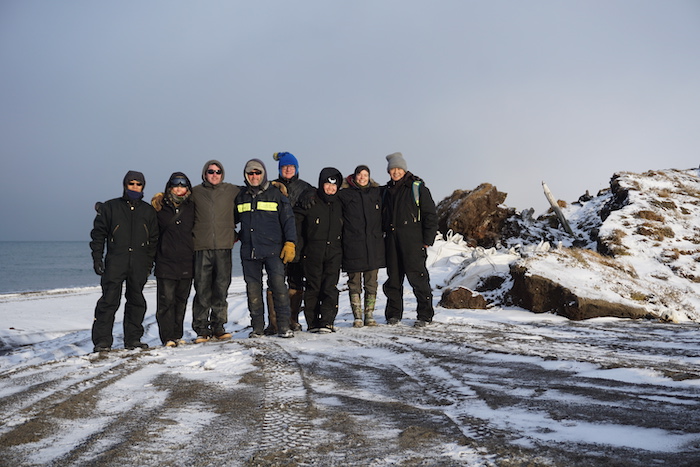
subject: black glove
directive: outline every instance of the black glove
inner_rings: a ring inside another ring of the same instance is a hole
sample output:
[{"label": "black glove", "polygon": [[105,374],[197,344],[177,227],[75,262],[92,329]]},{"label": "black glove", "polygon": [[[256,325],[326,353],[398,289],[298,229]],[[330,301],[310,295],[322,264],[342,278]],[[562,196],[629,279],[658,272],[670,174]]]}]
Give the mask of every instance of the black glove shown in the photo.
[{"label": "black glove", "polygon": [[317,198],[315,190],[308,190],[302,194],[298,200],[298,205],[305,210],[310,208],[316,204]]},{"label": "black glove", "polygon": [[102,259],[96,259],[98,260],[94,260],[94,270],[97,275],[103,275],[105,271],[104,263]]}]

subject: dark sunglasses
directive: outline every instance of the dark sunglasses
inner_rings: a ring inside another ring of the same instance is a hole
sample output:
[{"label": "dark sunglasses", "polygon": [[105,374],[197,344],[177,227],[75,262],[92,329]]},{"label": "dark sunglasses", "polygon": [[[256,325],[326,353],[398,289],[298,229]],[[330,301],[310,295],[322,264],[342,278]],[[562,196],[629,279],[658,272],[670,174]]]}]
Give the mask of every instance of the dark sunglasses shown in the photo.
[{"label": "dark sunglasses", "polygon": [[262,172],[258,170],[254,170],[246,173],[250,176],[253,175],[262,175]]},{"label": "dark sunglasses", "polygon": [[143,184],[143,183],[136,181],[132,181],[128,182],[129,187],[130,186],[133,185],[138,186],[142,186]]},{"label": "dark sunglasses", "polygon": [[170,185],[174,187],[181,186],[186,188],[188,184],[186,179],[182,178],[174,178],[170,180]]},{"label": "dark sunglasses", "polygon": [[223,171],[219,170],[208,169],[207,172],[209,174],[221,174],[222,172]]}]

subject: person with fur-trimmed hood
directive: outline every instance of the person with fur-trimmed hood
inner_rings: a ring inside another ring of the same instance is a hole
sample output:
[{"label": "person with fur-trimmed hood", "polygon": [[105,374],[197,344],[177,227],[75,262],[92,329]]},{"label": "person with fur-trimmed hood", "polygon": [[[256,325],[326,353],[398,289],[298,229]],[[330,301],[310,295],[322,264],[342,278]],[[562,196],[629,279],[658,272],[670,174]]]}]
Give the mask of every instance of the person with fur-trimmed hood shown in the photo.
[{"label": "person with fur-trimmed hood", "polygon": [[[274,181],[281,184],[286,191],[291,207],[295,206],[301,194],[313,186],[299,178],[299,162],[293,154],[288,152],[278,152],[273,154],[273,159],[278,161],[278,167],[279,177]],[[285,272],[289,289],[290,309],[290,326],[293,331],[300,331],[301,327],[298,321],[303,298],[304,284],[304,274],[303,267],[300,257],[302,248],[301,239],[297,238],[296,256],[294,260],[286,264]],[[270,327],[268,333],[276,334],[276,322],[273,302],[270,291],[268,290],[268,308]]]},{"label": "person with fur-trimmed hood", "polygon": [[295,214],[297,218],[297,232],[303,243],[302,259],[306,281],[306,289],[304,293],[304,312],[309,332],[331,333],[335,331],[334,321],[338,311],[338,293],[337,284],[339,279],[342,255],[342,207],[338,197],[338,191],[342,182],[342,175],[336,168],[328,167],[320,171],[318,188],[308,190],[300,197],[308,201],[296,203]]},{"label": "person with fur-trimmed hood", "polygon": [[154,196],[151,203],[157,213],[159,229],[159,237],[155,263],[155,275],[157,279],[157,305],[156,316],[161,342],[167,347],[174,347],[184,343],[182,339],[184,333],[183,324],[194,275],[194,243],[192,235],[195,217],[191,195],[192,187],[189,178],[182,172],[174,172],[170,177],[163,192]]},{"label": "person with fur-trimmed hood", "polygon": [[[116,313],[120,305],[123,284],[126,283],[123,329],[124,333],[124,345],[126,349],[149,348],[146,343],[141,342],[144,333],[143,322],[147,306],[143,293],[143,289],[153,266],[158,238],[158,227],[155,210],[147,203],[142,200],[145,186],[145,177],[141,172],[128,171],[123,179],[123,196],[96,205],[97,213],[92,231],[90,244],[95,272],[101,276],[102,294],[96,305],[92,332],[92,338],[95,352],[111,350],[113,343],[112,332]],[[106,255],[103,259],[106,246]]]},{"label": "person with fur-trimmed hood", "polygon": [[236,197],[240,191],[239,186],[224,182],[225,173],[222,163],[216,160],[209,160],[204,165],[202,172],[202,183],[192,188],[192,199],[195,209],[195,221],[193,229],[195,256],[194,282],[195,294],[192,307],[193,314],[192,327],[197,335],[195,342],[200,343],[213,339],[228,339],[233,336],[224,329],[228,318],[228,307],[227,296],[232,277],[232,251],[236,238],[234,213]]},{"label": "person with fur-trimmed hood", "polygon": [[235,200],[235,215],[236,223],[240,222],[241,258],[252,328],[249,337],[255,338],[264,336],[265,312],[263,300],[263,266],[267,275],[267,283],[272,293],[276,314],[278,336],[286,338],[295,336],[289,326],[290,311],[288,290],[285,283],[285,265],[295,258],[295,243],[297,238],[293,211],[288,199],[275,185],[268,181],[264,163],[258,159],[251,159],[245,164],[244,172],[245,186]]},{"label": "person with fur-trimmed hood", "polygon": [[[365,165],[360,165],[343,181],[342,188],[338,194],[343,210],[343,226],[342,243],[343,247],[342,268],[348,275],[349,298],[354,319],[353,327],[374,326],[378,325],[373,315],[378,287],[378,270],[386,266],[384,239],[382,228],[381,199],[381,190],[378,183],[370,178],[370,168]],[[364,283],[364,310],[362,300],[363,281]]]},{"label": "person with fur-trimmed hood", "polygon": [[408,171],[406,162],[401,153],[397,152],[386,156],[388,163],[387,171],[391,178],[383,192],[382,215],[385,238],[387,270],[388,278],[383,287],[387,300],[385,315],[388,324],[397,325],[403,317],[403,280],[407,277],[417,300],[417,319],[413,326],[422,327],[432,322],[434,311],[432,300],[433,296],[426,264],[428,246],[433,245],[437,231],[437,218],[436,207],[429,190],[421,179]]}]

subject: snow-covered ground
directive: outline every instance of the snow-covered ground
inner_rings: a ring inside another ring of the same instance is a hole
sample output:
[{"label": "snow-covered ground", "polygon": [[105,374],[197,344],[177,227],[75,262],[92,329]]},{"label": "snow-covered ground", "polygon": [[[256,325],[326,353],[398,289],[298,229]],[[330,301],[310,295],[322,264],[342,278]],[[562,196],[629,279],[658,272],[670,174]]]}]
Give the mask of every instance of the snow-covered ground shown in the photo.
[{"label": "snow-covered ground", "polygon": [[[98,288],[71,289],[31,294],[0,295],[0,342],[4,351],[0,359],[0,458],[5,465],[591,465],[700,465],[700,329],[694,322],[676,324],[603,318],[576,323],[552,314],[535,314],[520,309],[452,310],[437,307],[434,325],[414,330],[415,300],[407,289],[405,319],[400,326],[353,329],[347,291],[342,291],[337,333],[322,335],[300,332],[292,339],[247,339],[249,321],[243,279],[235,279],[228,294],[231,341],[160,348],[154,314],[156,285],[149,283],[145,341],[155,348],[145,351],[116,350],[105,354],[91,354],[90,329]],[[437,303],[446,282],[464,282],[503,269],[520,255],[518,251],[485,251],[466,248],[458,236],[432,246],[428,260]],[[115,325],[115,348],[121,344],[121,321]],[[187,337],[193,339],[188,308]],[[384,309],[384,296],[379,296],[378,310]]]}]

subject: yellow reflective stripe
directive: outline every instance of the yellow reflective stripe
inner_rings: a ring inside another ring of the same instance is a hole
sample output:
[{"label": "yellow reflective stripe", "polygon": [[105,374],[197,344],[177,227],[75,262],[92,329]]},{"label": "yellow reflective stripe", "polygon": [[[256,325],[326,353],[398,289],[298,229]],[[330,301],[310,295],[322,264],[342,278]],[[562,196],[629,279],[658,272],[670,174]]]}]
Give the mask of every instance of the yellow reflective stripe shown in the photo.
[{"label": "yellow reflective stripe", "polygon": [[259,201],[257,204],[257,210],[264,211],[277,211],[278,207],[278,203],[276,202],[271,202]]},{"label": "yellow reflective stripe", "polygon": [[236,206],[239,213],[252,211],[252,207],[251,203],[243,203]]}]

